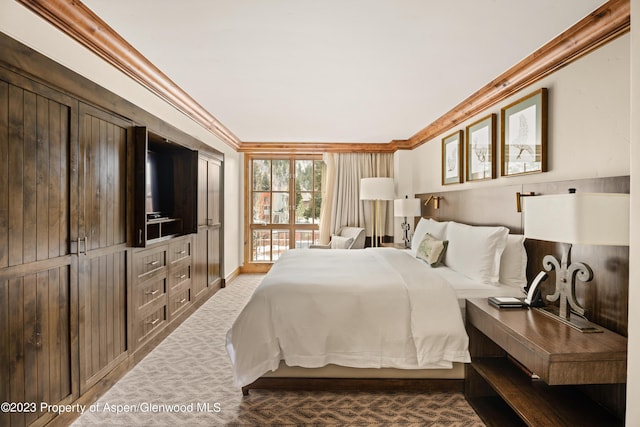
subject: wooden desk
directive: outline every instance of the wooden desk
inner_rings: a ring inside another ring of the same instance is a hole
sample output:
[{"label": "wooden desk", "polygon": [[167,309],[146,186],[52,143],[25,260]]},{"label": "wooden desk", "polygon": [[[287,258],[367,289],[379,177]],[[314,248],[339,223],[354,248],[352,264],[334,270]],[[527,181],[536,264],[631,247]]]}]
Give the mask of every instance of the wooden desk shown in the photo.
[{"label": "wooden desk", "polygon": [[520,425],[524,423],[531,426],[588,425],[623,425],[621,421],[581,393],[574,385],[585,384],[613,384],[626,382],[627,338],[607,330],[601,333],[582,333],[533,309],[496,309],[484,299],[467,299],[466,308],[467,330],[469,334],[472,363],[467,366],[465,382],[465,395],[474,408],[488,425]]}]

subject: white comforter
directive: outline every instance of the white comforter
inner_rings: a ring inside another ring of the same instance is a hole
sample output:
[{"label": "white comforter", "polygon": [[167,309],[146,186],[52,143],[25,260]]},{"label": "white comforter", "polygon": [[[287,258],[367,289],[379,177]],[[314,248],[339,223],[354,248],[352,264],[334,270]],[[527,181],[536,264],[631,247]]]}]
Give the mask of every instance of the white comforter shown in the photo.
[{"label": "white comforter", "polygon": [[312,249],[290,250],[283,254],[254,293],[227,334],[227,348],[233,367],[234,381],[237,386],[248,385],[266,372],[277,368],[282,359],[290,366],[321,367],[330,363],[344,366],[373,368],[386,367],[408,369],[449,368],[453,362],[469,362],[468,342],[454,290],[428,266],[405,252],[389,248],[371,248],[363,250],[326,250]]}]

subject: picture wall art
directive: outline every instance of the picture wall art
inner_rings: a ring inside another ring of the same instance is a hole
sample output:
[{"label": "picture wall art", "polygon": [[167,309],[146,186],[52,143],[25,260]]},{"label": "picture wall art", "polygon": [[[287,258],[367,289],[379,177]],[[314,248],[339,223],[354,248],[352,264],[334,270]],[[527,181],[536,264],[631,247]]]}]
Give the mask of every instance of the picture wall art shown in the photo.
[{"label": "picture wall art", "polygon": [[496,168],[496,160],[495,156],[496,146],[496,114],[491,114],[466,127],[466,143],[465,147],[466,169],[466,181],[472,181],[490,179],[495,178]]},{"label": "picture wall art", "polygon": [[547,89],[543,88],[501,109],[501,176],[508,176],[542,172],[547,171]]}]

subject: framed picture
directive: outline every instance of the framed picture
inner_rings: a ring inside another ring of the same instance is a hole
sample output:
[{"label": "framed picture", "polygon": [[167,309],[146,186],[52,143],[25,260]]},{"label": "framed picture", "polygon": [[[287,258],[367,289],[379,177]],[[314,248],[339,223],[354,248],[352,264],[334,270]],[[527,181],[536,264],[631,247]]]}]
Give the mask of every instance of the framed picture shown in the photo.
[{"label": "framed picture", "polygon": [[545,172],[547,168],[547,89],[543,88],[501,109],[501,175],[506,176],[519,175],[531,173]]},{"label": "framed picture", "polygon": [[442,139],[442,184],[444,185],[464,182],[463,181],[462,163],[463,139],[463,131],[461,130]]},{"label": "framed picture", "polygon": [[495,178],[496,164],[495,156],[496,146],[496,114],[491,114],[466,127],[466,146],[465,150],[466,168],[466,180],[469,181],[491,179]]}]

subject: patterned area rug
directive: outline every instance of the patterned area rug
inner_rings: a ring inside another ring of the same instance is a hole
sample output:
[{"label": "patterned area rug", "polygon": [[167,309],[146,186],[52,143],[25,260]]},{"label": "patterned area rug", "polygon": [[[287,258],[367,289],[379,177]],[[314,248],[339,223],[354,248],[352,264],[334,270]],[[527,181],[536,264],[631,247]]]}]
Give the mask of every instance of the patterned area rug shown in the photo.
[{"label": "patterned area rug", "polygon": [[365,392],[354,393],[328,392],[293,392],[252,390],[249,396],[243,397],[241,391],[233,386],[230,364],[225,347],[225,334],[263,276],[259,275],[241,275],[226,287],[217,293],[181,325],[82,415],[75,421],[74,426],[197,426],[468,426],[485,426],[460,393],[387,393]]}]

